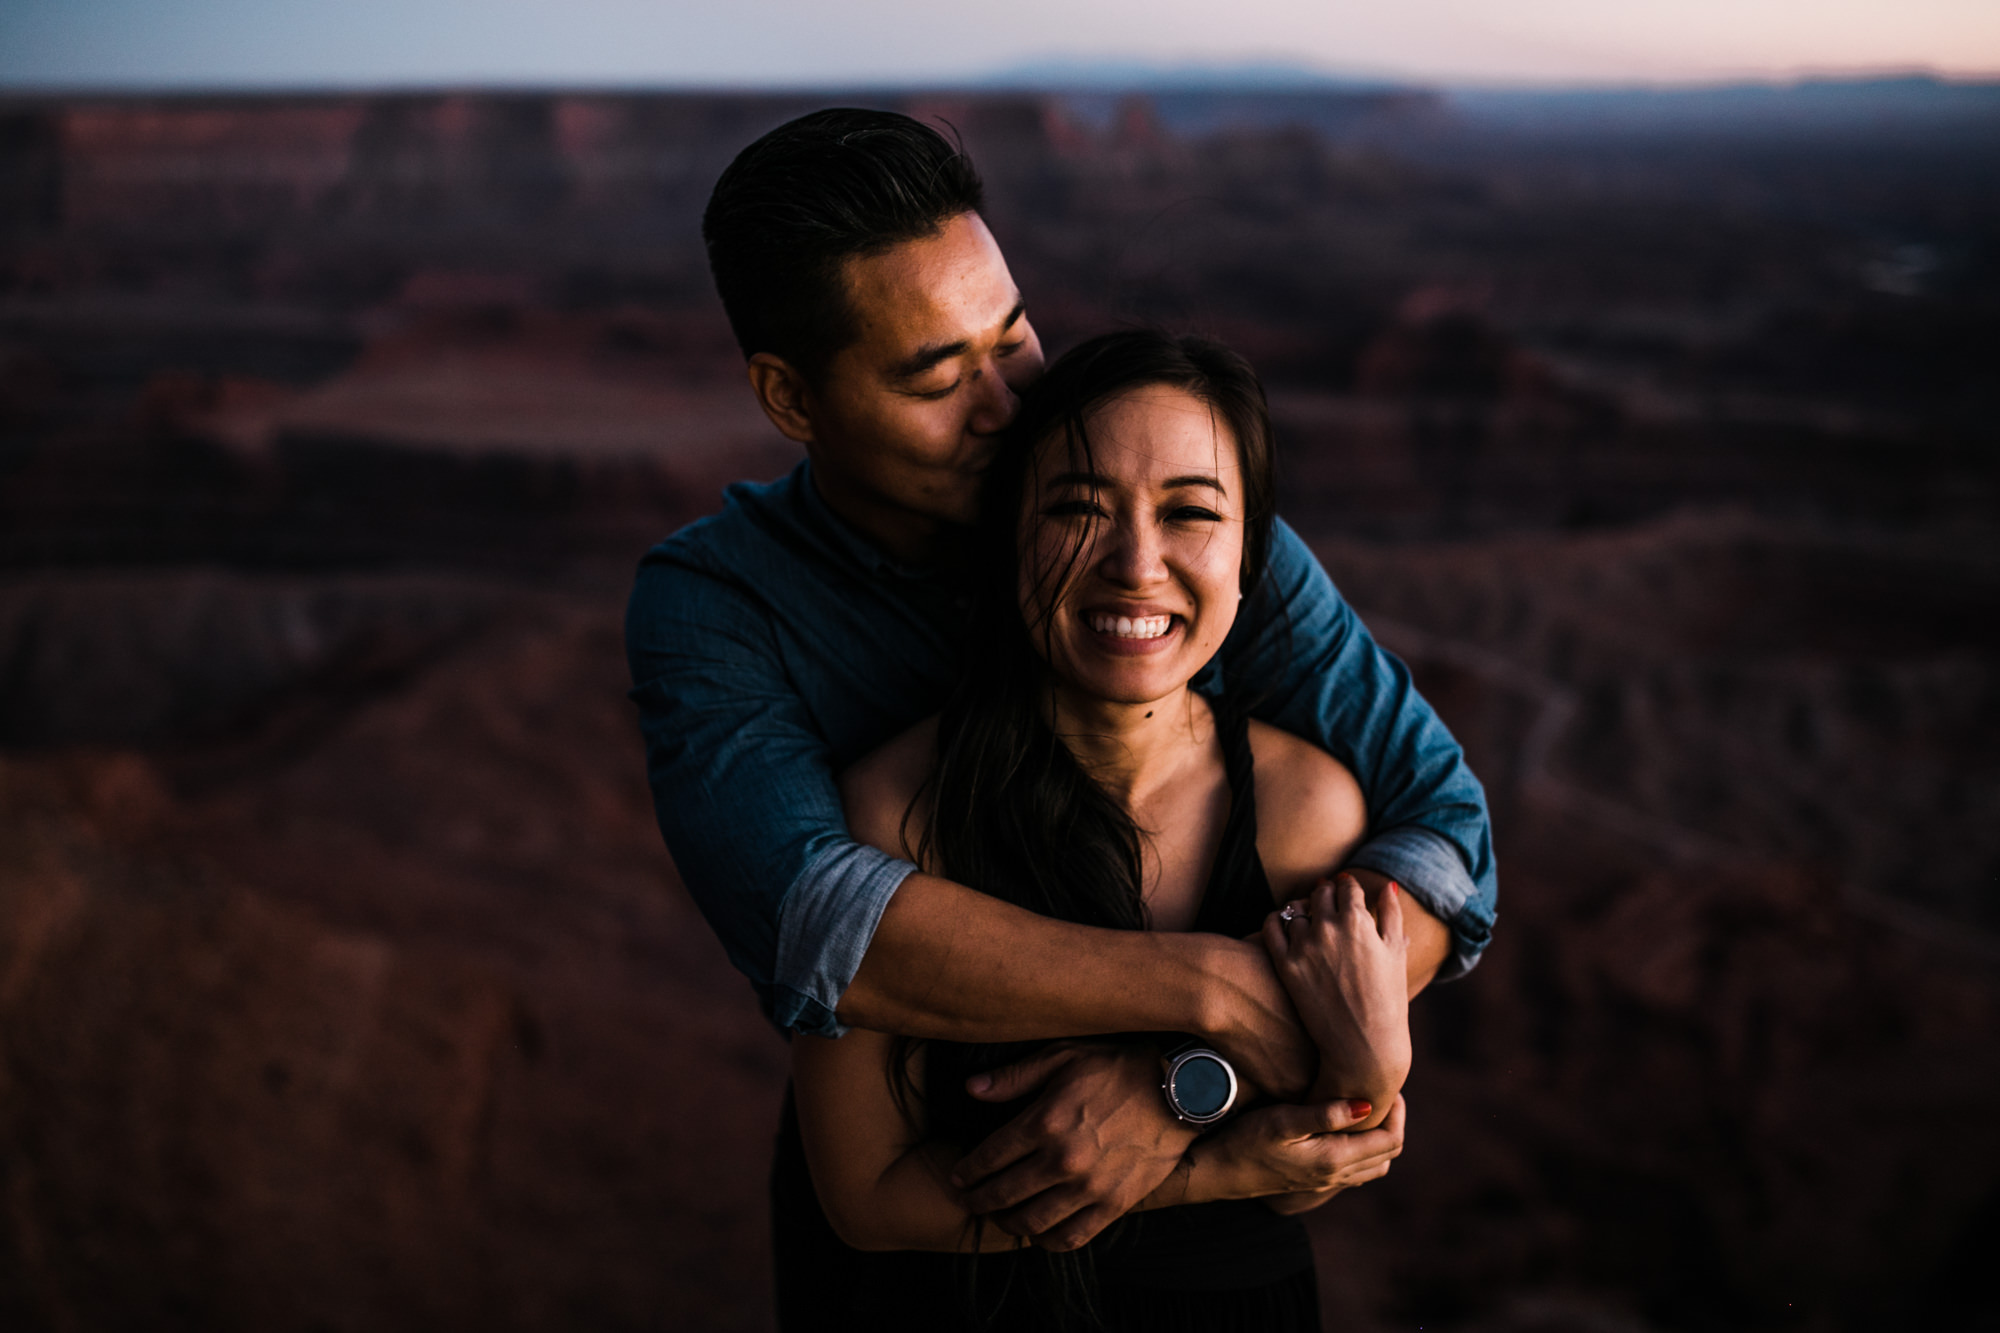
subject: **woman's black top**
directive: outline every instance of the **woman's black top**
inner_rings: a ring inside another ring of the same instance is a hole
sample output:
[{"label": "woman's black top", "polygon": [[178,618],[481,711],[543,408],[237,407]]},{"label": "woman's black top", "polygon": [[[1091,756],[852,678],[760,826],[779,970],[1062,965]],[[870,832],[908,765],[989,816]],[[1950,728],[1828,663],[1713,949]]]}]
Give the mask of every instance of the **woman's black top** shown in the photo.
[{"label": "woman's black top", "polygon": [[[811,1182],[788,1088],[771,1181],[779,1326],[785,1333],[854,1327],[880,1330],[1047,1329],[1072,1319],[1080,1302],[1062,1295],[1065,1284],[1087,1283],[1098,1326],[1109,1329],[1314,1330],[1319,1327],[1311,1251],[1304,1226],[1254,1200],[1198,1204],[1128,1215],[1070,1258],[1034,1249],[970,1256],[923,1252],[861,1252],[843,1244],[824,1217]],[[1232,805],[1193,929],[1240,938],[1259,930],[1274,904],[1257,848],[1253,765],[1246,718],[1217,709]],[[1028,1103],[979,1108],[996,1128]]]}]

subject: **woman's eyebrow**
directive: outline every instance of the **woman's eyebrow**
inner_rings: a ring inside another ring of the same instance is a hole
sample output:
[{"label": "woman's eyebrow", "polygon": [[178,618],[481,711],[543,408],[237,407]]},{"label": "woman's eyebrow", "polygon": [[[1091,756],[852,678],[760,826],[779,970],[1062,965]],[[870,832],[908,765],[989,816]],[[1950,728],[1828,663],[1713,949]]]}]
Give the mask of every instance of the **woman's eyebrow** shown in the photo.
[{"label": "woman's eyebrow", "polygon": [[[1115,484],[1100,474],[1076,471],[1057,474],[1046,484],[1051,488],[1078,486],[1094,489],[1108,488]],[[1190,474],[1167,479],[1158,487],[1163,490],[1170,490],[1196,486],[1207,487],[1226,497],[1228,493],[1226,487],[1216,478],[1204,475]]]},{"label": "woman's eyebrow", "polygon": [[1109,483],[1100,474],[1078,471],[1070,471],[1053,476],[1047,483],[1051,488],[1070,486],[1080,486],[1094,489],[1106,487]]}]

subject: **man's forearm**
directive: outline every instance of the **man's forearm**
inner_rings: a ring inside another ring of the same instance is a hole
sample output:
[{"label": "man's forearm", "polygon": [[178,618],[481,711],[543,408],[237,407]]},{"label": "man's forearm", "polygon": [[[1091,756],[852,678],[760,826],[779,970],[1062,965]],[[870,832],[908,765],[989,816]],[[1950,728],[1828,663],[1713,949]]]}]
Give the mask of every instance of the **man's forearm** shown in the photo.
[{"label": "man's forearm", "polygon": [[1182,1031],[1203,1034],[1223,1049],[1252,1083],[1276,1095],[1296,1095],[1307,1086],[1317,1060],[1260,945],[1205,934],[1112,930],[1052,920],[935,876],[914,873],[902,882],[881,918],[855,978],[837,1006],[842,1023],[914,1037],[977,1042],[1035,1040],[1136,1031]]}]

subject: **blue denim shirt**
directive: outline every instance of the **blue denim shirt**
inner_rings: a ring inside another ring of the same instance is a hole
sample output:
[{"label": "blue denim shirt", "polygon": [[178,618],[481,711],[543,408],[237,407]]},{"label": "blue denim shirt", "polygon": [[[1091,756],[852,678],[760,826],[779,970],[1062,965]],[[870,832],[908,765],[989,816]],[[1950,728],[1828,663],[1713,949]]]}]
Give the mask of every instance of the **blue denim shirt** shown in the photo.
[{"label": "blue denim shirt", "polygon": [[[824,505],[804,464],[781,481],[730,486],[724,511],[678,531],[643,558],[627,611],[626,642],[658,821],[681,876],[729,954],[779,1026],[838,1035],[833,1009],[854,975],[890,896],[914,867],[849,837],[834,775],[915,722],[939,710],[959,671],[958,634],[968,603],[950,571],[906,567],[887,556]],[[1266,576],[1274,597],[1244,600],[1245,613],[1198,686],[1251,689],[1254,715],[1323,746],[1354,772],[1366,799],[1371,835],[1352,861],[1395,878],[1453,930],[1454,954],[1440,975],[1457,975],[1474,966],[1495,921],[1496,882],[1484,794],[1447,729],[1416,691],[1404,665],[1377,645],[1295,533],[1278,523]],[[1284,607],[1289,635],[1257,634],[1251,606]]]}]

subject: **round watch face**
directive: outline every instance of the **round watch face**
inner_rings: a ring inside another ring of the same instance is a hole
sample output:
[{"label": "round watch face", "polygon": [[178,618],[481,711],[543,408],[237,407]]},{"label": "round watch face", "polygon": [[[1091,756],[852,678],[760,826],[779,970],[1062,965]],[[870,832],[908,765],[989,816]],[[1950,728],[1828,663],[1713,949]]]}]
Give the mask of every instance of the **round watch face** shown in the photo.
[{"label": "round watch face", "polygon": [[1174,1099],[1183,1115],[1194,1120],[1205,1120],[1221,1115],[1234,1099],[1235,1080],[1228,1066],[1214,1056],[1203,1052],[1192,1054],[1178,1065],[1172,1076],[1172,1087]]}]

